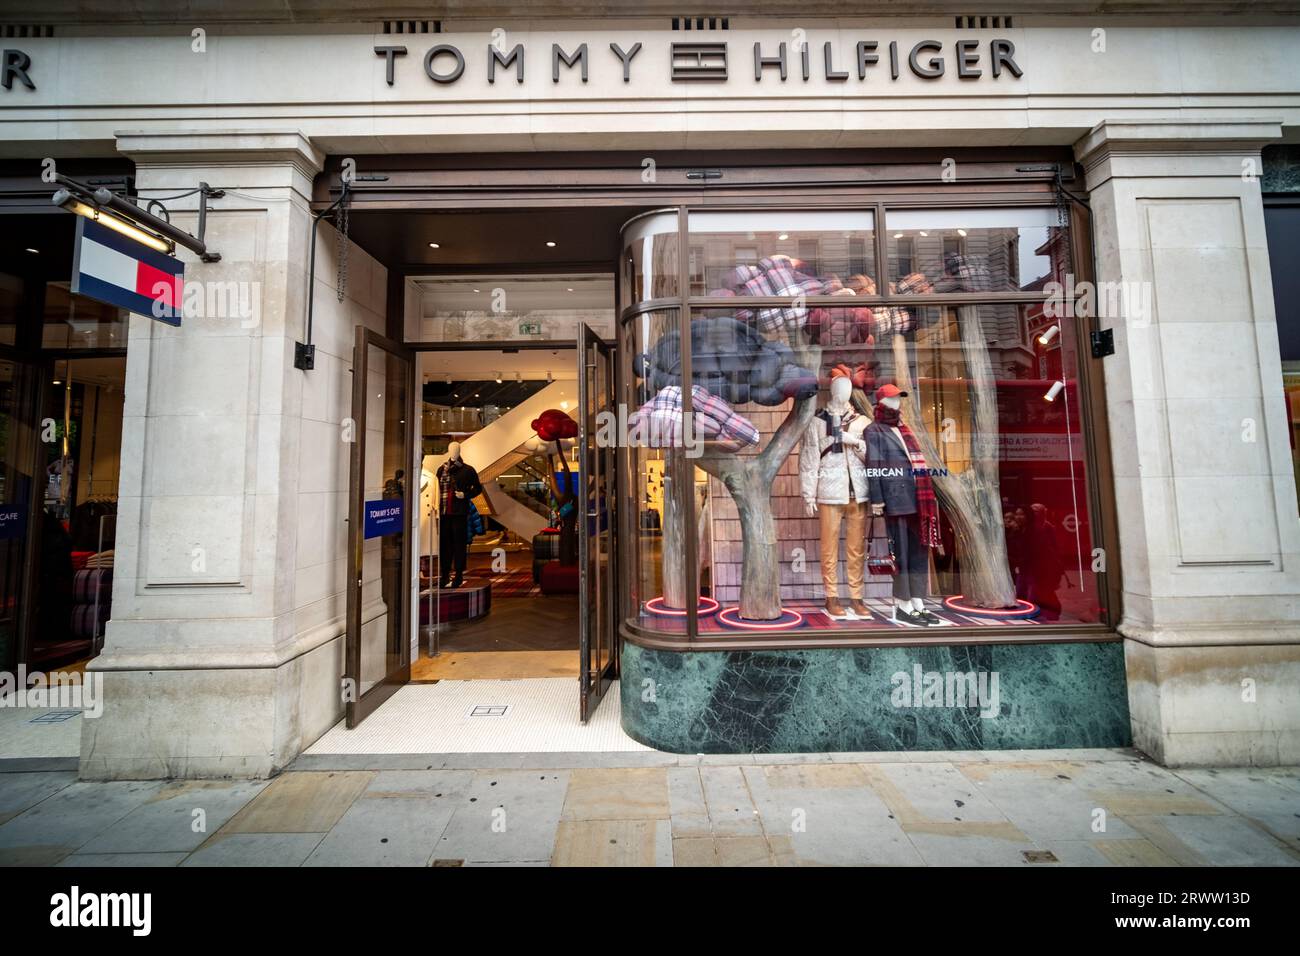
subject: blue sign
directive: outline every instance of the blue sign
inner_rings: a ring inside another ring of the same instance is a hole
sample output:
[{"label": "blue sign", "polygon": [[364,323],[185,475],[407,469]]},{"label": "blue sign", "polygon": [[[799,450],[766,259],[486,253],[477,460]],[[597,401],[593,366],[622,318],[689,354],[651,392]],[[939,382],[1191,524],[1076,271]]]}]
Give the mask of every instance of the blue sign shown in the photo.
[{"label": "blue sign", "polygon": [[403,530],[403,501],[399,499],[382,499],[364,502],[364,538],[368,539],[397,533]]},{"label": "blue sign", "polygon": [[22,538],[25,526],[25,516],[23,507],[18,505],[5,505],[0,507],[0,540],[10,540]]}]

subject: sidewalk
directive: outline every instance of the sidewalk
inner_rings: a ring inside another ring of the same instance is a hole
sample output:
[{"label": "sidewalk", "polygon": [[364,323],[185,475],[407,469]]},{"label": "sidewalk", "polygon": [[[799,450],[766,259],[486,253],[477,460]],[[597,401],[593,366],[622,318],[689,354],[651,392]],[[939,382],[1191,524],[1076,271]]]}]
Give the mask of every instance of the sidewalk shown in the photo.
[{"label": "sidewalk", "polygon": [[7,865],[322,865],[918,865],[1097,866],[1300,865],[1300,768],[1166,770],[1127,750],[682,757],[660,753],[483,754],[304,757],[274,781],[77,782],[73,772],[0,761],[0,842],[0,863]]}]

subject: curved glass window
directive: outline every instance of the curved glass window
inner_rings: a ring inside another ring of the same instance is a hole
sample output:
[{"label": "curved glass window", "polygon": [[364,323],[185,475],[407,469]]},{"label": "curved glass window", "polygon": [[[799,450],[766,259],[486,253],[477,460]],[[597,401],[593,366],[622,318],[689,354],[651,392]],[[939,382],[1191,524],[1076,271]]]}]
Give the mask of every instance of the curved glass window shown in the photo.
[{"label": "curved glass window", "polygon": [[[1050,299],[1048,282],[1068,272],[1068,232],[1054,225],[1056,209],[1018,210],[907,211],[901,221],[924,233],[951,221],[1018,263],[1015,274],[999,265],[983,288],[898,288],[898,279],[924,271],[929,260],[897,261],[898,238],[889,236],[891,282],[877,290],[873,258],[848,259],[847,238],[862,237],[872,247],[870,213],[690,213],[691,286],[680,310],[624,311],[621,343],[630,429],[625,472],[638,503],[637,530],[623,557],[636,570],[624,617],[638,630],[700,639],[787,633],[792,640],[838,632],[907,637],[998,625],[1032,631],[1047,624],[1094,624],[1106,620],[1090,510],[1092,472],[1085,450],[1077,327],[1064,303]],[[1004,285],[1032,272],[1036,292]],[[824,243],[815,251],[790,245],[810,235]],[[983,293],[969,304],[953,303],[953,292]],[[991,291],[1006,292],[1007,302],[988,301]]]},{"label": "curved glass window", "polygon": [[625,224],[622,235],[624,252],[622,258],[625,304],[634,304],[678,295],[678,221],[675,211],[650,213],[636,218]]}]

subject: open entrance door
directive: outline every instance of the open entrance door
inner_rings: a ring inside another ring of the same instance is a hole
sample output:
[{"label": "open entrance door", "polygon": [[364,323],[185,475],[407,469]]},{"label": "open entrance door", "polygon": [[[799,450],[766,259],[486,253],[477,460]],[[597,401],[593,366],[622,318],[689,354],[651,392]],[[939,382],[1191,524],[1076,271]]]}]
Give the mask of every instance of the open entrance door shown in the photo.
[{"label": "open entrance door", "polygon": [[410,678],[410,539],[414,477],[409,474],[414,455],[414,370],[411,352],[403,346],[363,327],[357,327],[354,350],[351,438],[349,501],[346,653],[345,665],[346,725],[352,729]]},{"label": "open entrance door", "polygon": [[580,717],[585,723],[594,712],[616,673],[618,658],[616,622],[615,564],[616,492],[614,465],[616,450],[613,440],[597,441],[601,413],[614,414],[614,365],[611,348],[585,323],[580,326],[578,357],[578,411],[579,511]]}]

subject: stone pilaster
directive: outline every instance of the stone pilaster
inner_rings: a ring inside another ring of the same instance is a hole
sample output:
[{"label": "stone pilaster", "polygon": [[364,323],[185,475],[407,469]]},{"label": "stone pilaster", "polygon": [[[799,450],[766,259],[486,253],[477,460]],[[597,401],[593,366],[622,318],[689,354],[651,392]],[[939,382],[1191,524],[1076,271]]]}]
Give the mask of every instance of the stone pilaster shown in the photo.
[{"label": "stone pilaster", "polygon": [[1296,763],[1300,756],[1300,538],[1259,182],[1261,148],[1281,135],[1280,120],[1175,121],[1107,120],[1076,143],[1076,155],[1085,168],[1094,223],[1099,301],[1119,303],[1097,325],[1115,330],[1116,355],[1104,359],[1122,565],[1124,634],[1135,745],[1167,765]]}]

